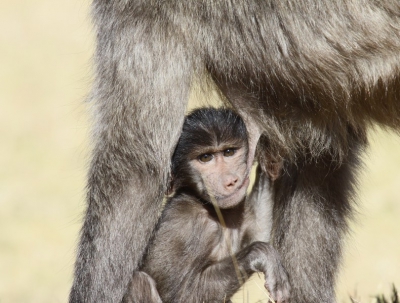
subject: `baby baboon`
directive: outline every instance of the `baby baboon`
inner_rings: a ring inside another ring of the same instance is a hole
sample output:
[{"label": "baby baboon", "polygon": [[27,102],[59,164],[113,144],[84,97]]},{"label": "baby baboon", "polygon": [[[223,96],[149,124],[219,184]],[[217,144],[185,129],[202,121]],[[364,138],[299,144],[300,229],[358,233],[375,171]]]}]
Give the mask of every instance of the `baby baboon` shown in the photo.
[{"label": "baby baboon", "polygon": [[[270,191],[270,184],[267,174],[258,168],[255,186],[250,195],[246,197],[249,180],[247,165],[248,148],[246,127],[241,118],[231,110],[205,108],[196,110],[186,117],[182,133],[172,159],[172,189],[174,193],[168,200],[159,222],[157,230],[145,256],[141,268],[142,272],[135,272],[129,291],[125,296],[124,302],[159,302],[161,299],[152,297],[157,291],[150,276],[155,280],[156,286],[163,302],[227,302],[253,272],[263,272],[265,276],[265,285],[275,302],[283,302],[289,298],[290,288],[287,275],[280,261],[279,255],[269,242],[272,221],[271,216],[273,203]],[[149,294],[149,298],[143,298],[144,294]]]}]

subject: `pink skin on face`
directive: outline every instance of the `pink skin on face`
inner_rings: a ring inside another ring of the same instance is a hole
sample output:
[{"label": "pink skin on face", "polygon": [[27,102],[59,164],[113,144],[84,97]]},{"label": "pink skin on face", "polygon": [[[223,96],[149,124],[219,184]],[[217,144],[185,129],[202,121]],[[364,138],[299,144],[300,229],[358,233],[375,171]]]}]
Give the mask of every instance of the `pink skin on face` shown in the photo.
[{"label": "pink skin on face", "polygon": [[246,177],[241,186],[234,192],[229,196],[216,198],[218,206],[223,209],[231,208],[235,206],[243,200],[243,199],[246,195],[247,189],[249,185],[249,177]]},{"label": "pink skin on face", "polygon": [[222,149],[215,149],[214,151],[203,154],[191,161],[191,166],[199,172],[202,178],[203,184],[202,184],[204,192],[208,194],[209,197],[214,198],[220,208],[230,208],[235,206],[242,201],[246,194],[249,183],[249,179],[246,158],[246,149],[242,148],[237,149],[231,148],[226,148]]}]

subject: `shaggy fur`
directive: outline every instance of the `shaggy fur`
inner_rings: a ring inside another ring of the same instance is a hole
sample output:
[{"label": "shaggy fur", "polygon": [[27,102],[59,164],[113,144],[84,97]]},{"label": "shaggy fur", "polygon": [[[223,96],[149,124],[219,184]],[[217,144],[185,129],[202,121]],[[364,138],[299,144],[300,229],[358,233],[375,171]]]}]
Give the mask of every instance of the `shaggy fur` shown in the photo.
[{"label": "shaggy fur", "polygon": [[92,94],[95,109],[93,138],[94,145],[88,179],[87,210],[80,241],[70,302],[121,302],[132,273],[136,270],[157,221],[169,174],[170,160],[181,129],[192,82],[206,77],[214,81],[227,102],[252,121],[269,139],[269,145],[277,157],[286,159],[286,174],[277,188],[279,198],[274,215],[274,241],[282,256],[293,286],[293,302],[335,302],[334,286],[341,255],[341,244],[351,212],[354,175],[360,148],[366,144],[365,133],[369,124],[376,123],[398,129],[400,124],[400,2],[396,0],[251,0],[231,1],[93,0],[93,15],[97,38],[95,81]]}]

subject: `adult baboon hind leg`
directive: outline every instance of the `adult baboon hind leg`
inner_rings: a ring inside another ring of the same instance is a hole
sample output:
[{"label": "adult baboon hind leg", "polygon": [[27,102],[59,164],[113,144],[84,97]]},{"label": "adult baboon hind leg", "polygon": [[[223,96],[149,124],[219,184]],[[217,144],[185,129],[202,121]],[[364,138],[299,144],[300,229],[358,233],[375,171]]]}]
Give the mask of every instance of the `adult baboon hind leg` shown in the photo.
[{"label": "adult baboon hind leg", "polygon": [[98,29],[96,57],[96,75],[92,98],[95,112],[94,144],[87,188],[87,207],[84,224],[82,229],[75,269],[75,277],[70,296],[70,302],[121,302],[133,273],[137,269],[149,239],[156,224],[169,173],[170,159],[182,127],[192,76],[190,63],[177,33],[179,29],[170,28],[170,24],[152,24],[150,19],[142,21],[149,14],[122,6],[122,10],[97,0],[94,4],[95,19]]},{"label": "adult baboon hind leg", "polygon": [[275,182],[275,195],[273,234],[274,244],[280,252],[285,266],[288,272],[292,287],[292,297],[295,303],[331,303],[335,302],[335,282],[341,257],[343,238],[348,229],[348,221],[351,217],[354,201],[351,201],[355,190],[357,169],[360,163],[359,154],[366,141],[363,136],[355,135],[349,130],[349,146],[348,151],[342,162],[338,163],[329,152],[318,158],[309,158],[306,154],[298,156],[295,161],[287,161],[284,166],[282,177]]}]

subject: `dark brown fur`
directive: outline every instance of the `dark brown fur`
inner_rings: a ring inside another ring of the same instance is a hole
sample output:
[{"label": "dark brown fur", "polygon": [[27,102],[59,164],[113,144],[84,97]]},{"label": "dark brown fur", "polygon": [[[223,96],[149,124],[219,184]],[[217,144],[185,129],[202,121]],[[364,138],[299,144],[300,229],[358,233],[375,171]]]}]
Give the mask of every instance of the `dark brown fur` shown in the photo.
[{"label": "dark brown fur", "polygon": [[375,123],[400,129],[400,4],[398,0],[338,0],[200,1],[93,0],[93,13],[97,35],[96,74],[92,97],[95,102],[94,150],[88,179],[87,210],[80,241],[70,302],[119,302],[126,290],[130,277],[137,268],[158,218],[162,198],[168,180],[170,159],[180,132],[191,85],[200,79],[210,78],[216,83],[225,99],[270,138],[270,146],[276,157],[286,158],[287,172],[277,190],[281,198],[275,206],[274,223],[274,241],[282,256],[294,287],[293,302],[335,302],[334,286],[341,255],[341,244],[352,208],[353,181],[359,150],[364,144],[367,125]]},{"label": "dark brown fur", "polygon": [[[290,290],[287,275],[280,262],[279,255],[269,242],[271,227],[273,202],[268,176],[259,169],[252,193],[246,199],[247,179],[246,163],[247,153],[247,139],[245,125],[238,116],[229,110],[219,109],[198,109],[187,117],[172,161],[175,195],[168,199],[156,232],[140,269],[154,278],[159,293],[163,302],[178,303],[227,302],[252,273],[259,271],[265,273],[266,285],[273,299],[279,303],[288,299]],[[135,272],[130,288],[123,303],[149,303],[156,302],[152,294],[156,291],[154,287],[137,279],[140,272]],[[237,196],[236,204],[225,209],[225,199],[213,194],[218,191],[219,184],[225,185],[228,193]],[[209,161],[203,162],[198,159],[205,153]],[[203,191],[204,183],[208,183],[207,192]],[[144,282],[150,277],[143,273]],[[220,210],[223,220],[218,216]],[[225,156],[227,150],[232,152]],[[238,190],[243,187],[244,191]]]}]

